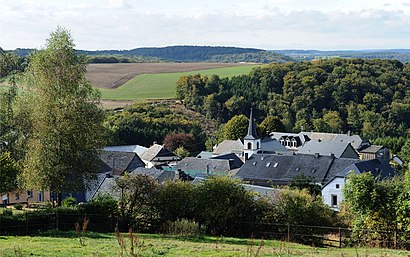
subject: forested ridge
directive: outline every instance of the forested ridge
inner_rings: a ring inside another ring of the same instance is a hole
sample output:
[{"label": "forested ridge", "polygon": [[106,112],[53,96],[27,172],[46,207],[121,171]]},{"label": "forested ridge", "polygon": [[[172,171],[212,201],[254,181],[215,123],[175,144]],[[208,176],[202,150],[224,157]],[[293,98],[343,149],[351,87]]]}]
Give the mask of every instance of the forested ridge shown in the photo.
[{"label": "forested ridge", "polygon": [[337,133],[350,131],[370,139],[388,136],[406,136],[410,125],[410,65],[391,60],[341,59],[337,58],[310,62],[272,64],[254,69],[250,74],[235,77],[222,79],[217,76],[205,77],[198,75],[184,76],[179,79],[176,86],[176,95],[187,107],[202,113],[223,123],[236,115],[247,113],[253,108],[259,122],[267,116],[271,115],[279,117],[285,126],[287,131],[311,130]]}]

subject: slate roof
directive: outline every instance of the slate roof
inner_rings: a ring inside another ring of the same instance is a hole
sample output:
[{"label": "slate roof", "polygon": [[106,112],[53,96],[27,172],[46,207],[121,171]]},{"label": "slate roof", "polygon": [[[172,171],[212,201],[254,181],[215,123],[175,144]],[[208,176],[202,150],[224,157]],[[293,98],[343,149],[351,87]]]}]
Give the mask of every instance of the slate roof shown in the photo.
[{"label": "slate roof", "polygon": [[332,178],[339,172],[354,162],[360,161],[353,159],[339,159],[329,156],[319,156],[302,154],[290,155],[267,155],[253,154],[247,162],[240,169],[235,176],[246,181],[251,181],[255,184],[263,185],[272,184],[288,184],[296,175],[303,174],[308,177],[312,177],[316,183],[325,183]]},{"label": "slate roof", "polygon": [[360,150],[360,153],[370,153],[375,154],[379,151],[385,147],[382,146],[374,145],[370,145],[372,146],[369,146]]},{"label": "slate roof", "polygon": [[306,135],[312,140],[330,141],[342,143],[350,143],[353,147],[354,149],[358,149],[361,145],[363,141],[360,136],[356,135],[342,134],[327,133],[315,132],[301,132],[305,135]]},{"label": "slate roof", "polygon": [[337,176],[342,177],[346,177],[352,170],[356,173],[359,174],[367,172],[371,172],[374,177],[375,177],[379,176],[380,179],[385,179],[383,178],[391,177],[395,175],[395,171],[391,166],[384,163],[377,159],[374,159],[370,160],[362,161],[355,163],[354,163],[342,171],[337,174]]},{"label": "slate roof", "polygon": [[146,168],[140,167],[130,172],[130,175],[138,175],[136,174],[145,175],[151,177],[155,179],[160,183],[162,183],[167,180],[173,180],[175,177],[175,172],[171,171],[167,171],[154,168]]},{"label": "slate roof", "polygon": [[103,148],[104,151],[121,152],[133,152],[139,155],[141,155],[144,151],[148,149],[146,147],[138,145],[124,145],[120,146],[108,146]]},{"label": "slate roof", "polygon": [[105,163],[104,167],[106,165],[112,169],[114,175],[119,175],[123,173],[125,171],[130,171],[136,169],[137,167],[141,167],[145,166],[145,165],[135,152],[125,152],[105,151],[101,151],[100,156],[101,160]]},{"label": "slate roof", "polygon": [[270,138],[274,138],[279,141],[280,141],[281,138],[286,138],[293,139],[293,138],[298,142],[298,146],[300,146],[304,144],[306,142],[311,140],[310,138],[302,133],[294,133],[276,132],[271,132],[269,135],[272,137]]},{"label": "slate roof", "polygon": [[237,155],[233,153],[228,153],[230,154],[225,154],[216,156],[209,159],[231,160],[234,163],[231,163],[231,169],[240,168],[244,163]]},{"label": "slate roof", "polygon": [[[166,148],[162,145],[156,144],[154,144],[140,155],[141,159],[148,161],[159,161],[157,162],[168,160],[170,159],[175,160],[179,160],[179,157],[173,153],[173,152]],[[162,160],[160,159],[163,158]]]},{"label": "slate roof", "polygon": [[188,174],[205,173],[206,175],[208,167],[210,174],[226,174],[235,167],[229,160],[211,159],[204,159],[193,157],[186,157],[174,166],[174,170],[179,170],[183,171]]},{"label": "slate roof", "polygon": [[261,147],[260,151],[261,151],[265,153],[269,153],[285,152],[289,152],[289,150],[281,144],[280,143],[276,138],[272,137],[266,137],[268,138],[264,138],[261,142]]},{"label": "slate roof", "polygon": [[243,152],[244,148],[244,146],[240,139],[236,140],[225,140],[216,146],[213,152],[214,154],[218,155],[228,153],[239,153]]},{"label": "slate roof", "polygon": [[213,157],[213,153],[211,152],[205,151],[201,151],[196,157],[196,158],[209,159]]},{"label": "slate roof", "polygon": [[248,128],[248,132],[247,134],[244,138],[244,140],[250,140],[259,139],[258,134],[257,136],[256,126],[253,117],[253,111],[251,108],[250,115]]},{"label": "slate roof", "polygon": [[[333,154],[336,158],[341,158],[344,153],[350,148],[354,153],[355,151],[351,145],[347,142],[322,141],[312,140],[307,142],[304,145],[298,149],[298,153],[301,154],[314,154],[318,153],[322,155],[329,155]],[[357,160],[359,158],[358,154],[357,156]]]}]

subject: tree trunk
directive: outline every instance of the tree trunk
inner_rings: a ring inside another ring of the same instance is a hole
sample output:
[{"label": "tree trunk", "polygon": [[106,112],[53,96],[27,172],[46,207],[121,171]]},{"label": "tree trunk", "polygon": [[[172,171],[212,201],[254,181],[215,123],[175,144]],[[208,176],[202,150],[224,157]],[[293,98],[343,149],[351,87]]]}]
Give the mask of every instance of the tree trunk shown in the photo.
[{"label": "tree trunk", "polygon": [[58,192],[57,199],[57,206],[60,207],[62,206],[62,193],[60,192]]}]

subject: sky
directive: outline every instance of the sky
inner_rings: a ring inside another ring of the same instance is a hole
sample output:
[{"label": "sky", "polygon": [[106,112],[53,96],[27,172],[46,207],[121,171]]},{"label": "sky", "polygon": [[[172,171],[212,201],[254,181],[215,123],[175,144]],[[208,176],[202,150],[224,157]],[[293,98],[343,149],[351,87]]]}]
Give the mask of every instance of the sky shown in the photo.
[{"label": "sky", "polygon": [[77,49],[92,50],[121,49],[131,49],[139,47],[158,47],[176,45],[200,45],[250,47],[270,50],[277,49],[308,49],[333,50],[378,49],[410,48],[410,0],[226,0],[53,0],[0,0],[0,47],[10,50],[17,48],[42,48],[51,32],[61,25],[70,31]]}]

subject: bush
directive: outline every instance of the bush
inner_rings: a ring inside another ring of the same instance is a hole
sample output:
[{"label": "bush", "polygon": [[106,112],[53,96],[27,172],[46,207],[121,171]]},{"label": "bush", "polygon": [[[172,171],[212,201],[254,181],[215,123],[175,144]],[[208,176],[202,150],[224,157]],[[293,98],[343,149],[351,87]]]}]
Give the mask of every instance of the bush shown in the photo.
[{"label": "bush", "polygon": [[256,203],[254,199],[253,194],[245,190],[244,187],[239,184],[239,181],[226,177],[212,177],[194,187],[194,194],[196,206],[195,213],[195,220],[205,225],[210,233],[216,235],[234,235],[231,233],[238,232],[232,230],[237,223],[246,222],[252,222],[256,221],[256,217],[255,207]]},{"label": "bush", "polygon": [[206,229],[198,223],[194,221],[191,221],[186,219],[178,220],[180,219],[176,220],[176,221],[167,223],[167,230],[168,234],[176,235],[180,236],[189,237],[200,237],[204,235]]},{"label": "bush", "polygon": [[2,215],[7,216],[12,216],[13,214],[12,210],[7,208],[4,208],[2,212]]},{"label": "bush", "polygon": [[14,207],[16,210],[22,210],[23,209],[23,205],[21,204],[15,204]]},{"label": "bush", "polygon": [[72,207],[76,205],[77,203],[77,202],[76,198],[75,198],[71,196],[69,197],[64,198],[63,203],[62,201],[62,206],[67,207]]},{"label": "bush", "polygon": [[[320,236],[329,233],[325,229],[321,229],[310,227],[311,226],[330,226],[334,225],[335,217],[334,213],[328,206],[324,204],[322,197],[319,197],[310,195],[307,189],[300,190],[298,189],[282,189],[279,194],[268,197],[268,203],[261,220],[266,223],[285,224],[289,224],[293,227],[291,233],[298,236],[293,236],[292,240],[304,243],[322,244]],[[279,226],[278,233],[287,234],[287,226]],[[318,237],[305,239],[303,235],[315,235]]]},{"label": "bush", "polygon": [[111,195],[105,194],[101,194],[96,196],[93,200],[87,203],[83,204],[79,206],[80,212],[84,214],[95,214],[108,215],[106,216],[117,214],[118,212],[118,203]]}]

